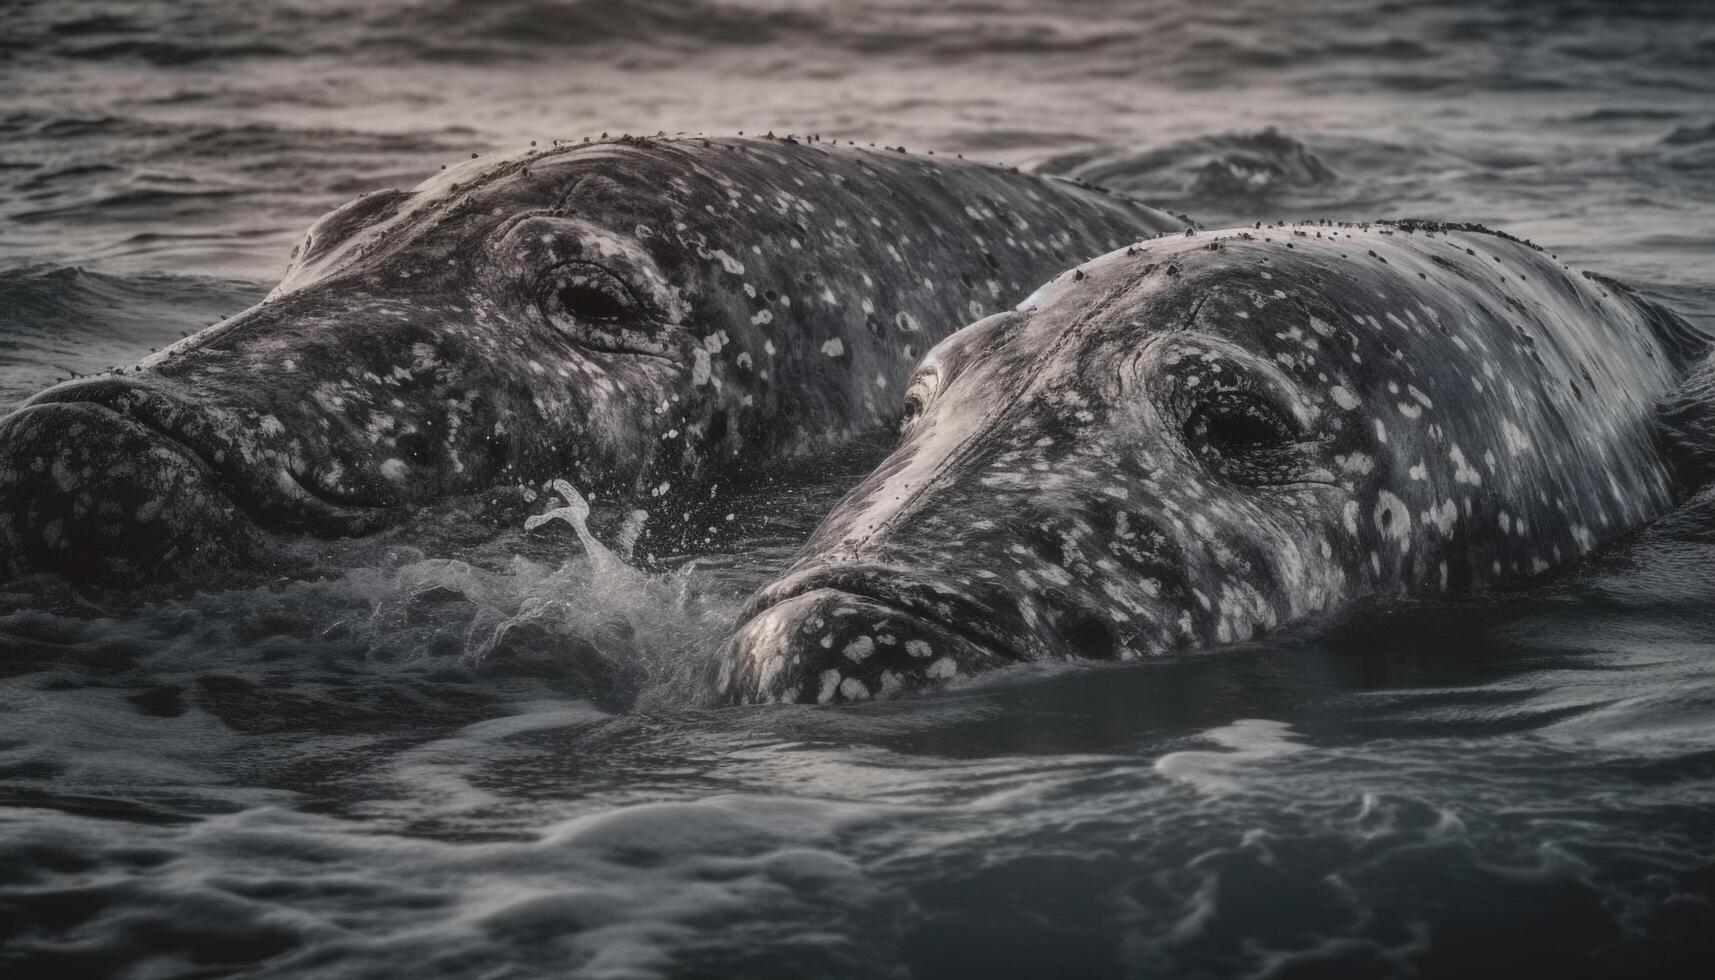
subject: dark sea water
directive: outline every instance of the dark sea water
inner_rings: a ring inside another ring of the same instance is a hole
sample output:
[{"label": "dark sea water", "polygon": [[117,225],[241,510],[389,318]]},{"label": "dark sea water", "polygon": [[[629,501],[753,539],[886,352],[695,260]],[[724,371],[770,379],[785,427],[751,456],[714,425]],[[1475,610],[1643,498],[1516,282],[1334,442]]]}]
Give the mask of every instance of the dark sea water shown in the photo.
[{"label": "dark sea water", "polygon": [[[92,596],[40,578],[0,586],[0,976],[825,977],[1709,977],[1715,972],[1715,502],[1703,502],[1532,588],[1450,602],[1375,604],[1236,648],[1125,665],[1013,669],[927,696],[841,709],[704,709],[697,676],[749,590],[767,580],[869,459],[874,448],[820,463],[746,506],[740,539],[719,551],[632,569],[562,525],[471,541],[454,513],[404,537],[317,548],[318,574]],[[1715,5],[1501,0],[1467,6],[1367,0],[1118,3],[458,0],[8,1],[0,5],[0,408],[67,374],[122,364],[262,297],[308,222],[365,189],[411,185],[444,163],[541,139],[611,132],[774,130],[883,141],[1081,175],[1218,224],[1274,218],[1429,217],[1487,222],[1639,287],[1715,333]]]}]

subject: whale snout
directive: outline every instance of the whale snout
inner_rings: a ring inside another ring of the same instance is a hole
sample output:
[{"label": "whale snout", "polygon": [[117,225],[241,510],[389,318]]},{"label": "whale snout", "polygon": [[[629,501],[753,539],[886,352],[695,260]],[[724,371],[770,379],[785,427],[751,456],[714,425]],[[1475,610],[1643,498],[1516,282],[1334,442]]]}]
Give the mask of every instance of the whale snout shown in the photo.
[{"label": "whale snout", "polygon": [[253,530],[237,506],[223,493],[209,467],[184,446],[126,414],[89,402],[49,402],[28,406],[0,421],[0,540],[5,546],[4,563],[7,573],[54,572],[80,580],[108,584],[135,584],[192,564],[222,563],[249,552],[255,543]]},{"label": "whale snout", "polygon": [[1023,658],[1016,635],[978,602],[943,587],[877,574],[850,573],[802,576],[787,580],[759,596],[721,657],[716,696],[725,703],[788,702],[824,704],[861,701],[943,683],[963,673],[984,670]]},{"label": "whale snout", "polygon": [[199,401],[178,387],[155,379],[92,379],[49,388],[0,421],[0,532],[8,546],[0,567],[7,574],[50,572],[97,584],[132,585],[189,568],[255,564],[275,531],[300,530],[326,536],[361,534],[388,524],[394,511],[381,505],[331,498],[300,474],[305,465],[302,443],[271,415]]}]

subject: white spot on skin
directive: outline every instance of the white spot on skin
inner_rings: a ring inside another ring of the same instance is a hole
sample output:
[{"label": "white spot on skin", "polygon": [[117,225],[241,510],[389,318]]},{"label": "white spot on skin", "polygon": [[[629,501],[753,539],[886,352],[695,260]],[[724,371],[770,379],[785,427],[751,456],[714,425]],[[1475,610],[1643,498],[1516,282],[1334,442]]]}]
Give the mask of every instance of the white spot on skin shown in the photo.
[{"label": "white spot on skin", "polygon": [[1374,460],[1369,456],[1361,452],[1354,452],[1349,455],[1336,455],[1335,460],[1336,464],[1345,472],[1360,475],[1370,473],[1374,468]]},{"label": "white spot on skin", "polygon": [[822,352],[827,356],[831,358],[837,358],[843,356],[845,352],[842,341],[838,337],[824,343],[821,347]]},{"label": "white spot on skin", "polygon": [[1350,391],[1342,386],[1334,386],[1330,393],[1336,403],[1341,409],[1349,411],[1357,407],[1360,403],[1359,399]]},{"label": "white spot on skin", "polygon": [[1482,481],[1480,473],[1470,466],[1459,446],[1453,445],[1449,451],[1449,456],[1455,467],[1454,477],[1456,482],[1480,487]]},{"label": "white spot on skin", "polygon": [[1401,499],[1389,491],[1383,489],[1378,495],[1374,516],[1375,527],[1385,536],[1391,538],[1400,544],[1402,552],[1408,549],[1411,524],[1411,514]]},{"label": "white spot on skin", "polygon": [[390,458],[380,465],[379,470],[384,477],[395,482],[402,482],[408,474],[408,467],[403,460],[396,458]]},{"label": "white spot on skin", "polygon": [[1458,519],[1459,511],[1455,502],[1450,497],[1438,507],[1433,507],[1422,515],[1423,522],[1428,527],[1433,527],[1440,532],[1441,536],[1446,537],[1452,530]]},{"label": "white spot on skin", "polygon": [[918,639],[907,640],[905,646],[906,652],[912,657],[926,658],[932,655],[933,651],[931,646],[925,641]]},{"label": "white spot on skin", "polygon": [[861,636],[846,645],[842,651],[845,656],[855,662],[860,662],[872,654],[875,649],[875,642],[870,636]]}]

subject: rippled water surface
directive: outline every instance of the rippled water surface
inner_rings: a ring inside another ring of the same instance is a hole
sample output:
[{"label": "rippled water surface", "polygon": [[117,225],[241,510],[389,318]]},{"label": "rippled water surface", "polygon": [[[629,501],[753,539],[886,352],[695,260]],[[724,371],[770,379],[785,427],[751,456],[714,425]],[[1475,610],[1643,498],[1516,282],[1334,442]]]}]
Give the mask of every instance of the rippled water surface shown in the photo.
[{"label": "rippled water surface", "polygon": [[[876,453],[872,446],[801,467],[743,504],[735,541],[635,568],[585,544],[567,524],[475,536],[457,503],[403,536],[307,549],[309,573],[91,596],[45,579],[0,583],[0,975],[13,976],[1162,976],[1706,976],[1715,948],[1715,502],[1700,501],[1582,566],[1523,590],[1451,602],[1376,605],[1237,648],[1128,665],[1015,669],[933,695],[839,710],[701,708],[702,667],[740,607]],[[1715,9],[1705,4],[1293,2],[862,3],[477,0],[12,2],[0,7],[0,408],[63,376],[126,363],[263,295],[308,221],[367,188],[411,185],[443,164],[539,139],[664,130],[820,132],[1078,174],[1219,224],[1282,217],[1430,217],[1487,222],[1633,284],[1715,331]]]}]

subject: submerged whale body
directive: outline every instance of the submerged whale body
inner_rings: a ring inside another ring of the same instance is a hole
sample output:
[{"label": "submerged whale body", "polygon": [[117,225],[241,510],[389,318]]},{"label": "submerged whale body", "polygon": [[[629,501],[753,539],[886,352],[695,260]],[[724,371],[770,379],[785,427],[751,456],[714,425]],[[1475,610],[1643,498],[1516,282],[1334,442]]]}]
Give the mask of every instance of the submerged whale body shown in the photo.
[{"label": "submerged whale body", "polygon": [[602,500],[644,499],[662,514],[684,515],[722,473],[844,441],[891,424],[900,385],[921,353],[961,324],[1012,304],[1053,271],[1137,237],[1185,229],[1186,221],[1096,188],[955,160],[792,139],[686,137],[617,140],[542,148],[496,163],[466,163],[408,192],[374,192],[320,219],[303,239],[283,280],[262,303],[113,376],[75,381],[41,392],[0,425],[0,568],[124,583],[185,567],[257,561],[283,538],[365,534],[437,498],[565,478]]},{"label": "submerged whale body", "polygon": [[1014,311],[988,317],[931,350],[910,383],[900,446],[828,516],[788,573],[756,594],[717,666],[716,695],[725,702],[862,700],[1021,660],[1122,659],[1240,640],[1367,595],[1459,593],[1553,569],[1670,509],[1682,488],[1658,413],[1676,389],[1708,392],[1707,369],[1693,370],[1707,343],[1675,315],[1608,280],[1577,275],[1534,246],[1477,227],[1398,223],[1352,228],[1312,225],[1237,230],[1138,244],[1061,275]]}]

